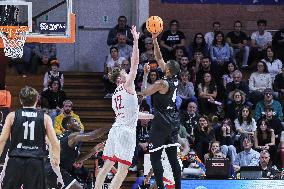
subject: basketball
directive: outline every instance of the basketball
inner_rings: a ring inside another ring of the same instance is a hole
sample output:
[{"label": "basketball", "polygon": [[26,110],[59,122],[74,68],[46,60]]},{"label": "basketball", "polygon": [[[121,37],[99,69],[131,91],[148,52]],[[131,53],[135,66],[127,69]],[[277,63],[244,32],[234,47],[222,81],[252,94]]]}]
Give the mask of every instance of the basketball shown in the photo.
[{"label": "basketball", "polygon": [[152,16],[148,18],[146,23],[146,27],[149,32],[154,34],[158,33],[161,33],[163,29],[163,20],[158,16]]}]

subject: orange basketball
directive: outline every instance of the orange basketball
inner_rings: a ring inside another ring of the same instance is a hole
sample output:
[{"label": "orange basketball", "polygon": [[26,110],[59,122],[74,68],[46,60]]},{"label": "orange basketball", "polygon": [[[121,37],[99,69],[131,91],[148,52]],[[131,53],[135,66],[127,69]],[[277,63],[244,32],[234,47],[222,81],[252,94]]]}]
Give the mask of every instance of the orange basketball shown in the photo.
[{"label": "orange basketball", "polygon": [[158,33],[161,33],[163,29],[163,20],[158,16],[152,16],[148,18],[146,23],[146,27],[149,32],[154,34]]}]

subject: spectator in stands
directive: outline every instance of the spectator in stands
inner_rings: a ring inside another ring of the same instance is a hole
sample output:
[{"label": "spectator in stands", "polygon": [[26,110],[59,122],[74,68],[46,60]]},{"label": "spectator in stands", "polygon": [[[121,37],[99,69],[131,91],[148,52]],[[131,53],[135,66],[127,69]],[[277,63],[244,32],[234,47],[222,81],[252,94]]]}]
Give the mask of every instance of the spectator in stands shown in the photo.
[{"label": "spectator in stands", "polygon": [[215,138],[214,130],[209,122],[209,120],[207,116],[201,115],[203,116],[200,116],[198,121],[198,125],[194,130],[194,138],[195,136],[194,143],[194,148],[198,156],[199,157],[203,159],[205,154],[208,153],[209,145],[210,141],[213,141]]},{"label": "spectator in stands", "polygon": [[253,144],[252,141],[252,136],[250,135],[246,135],[243,139],[242,141],[243,151],[237,154],[235,161],[233,164],[234,169],[236,172],[239,171],[242,166],[258,166],[259,164],[259,159],[260,155],[259,152],[256,151],[252,149]]},{"label": "spectator in stands", "polygon": [[118,17],[118,23],[115,27],[110,30],[108,36],[107,41],[107,45],[112,46],[117,44],[118,42],[118,38],[122,33],[125,37],[126,35],[126,41],[128,45],[133,45],[133,37],[130,30],[131,29],[127,24],[127,19],[124,15]]},{"label": "spectator in stands", "polygon": [[145,48],[144,46],[145,51],[141,53],[140,58],[140,60],[138,61],[143,62],[148,61],[148,57],[147,52],[152,52],[153,55],[153,39],[149,37],[148,37],[147,38],[146,37],[144,41],[145,45]]},{"label": "spectator in stands", "polygon": [[218,69],[218,71],[224,72],[224,67],[225,63],[229,62],[231,58],[231,51],[229,46],[226,42],[225,40],[224,33],[220,31],[215,33],[214,39],[210,48],[210,55],[212,63],[212,64],[217,65]]},{"label": "spectator in stands", "polygon": [[205,174],[205,166],[201,161],[196,154],[194,150],[191,149],[191,150],[188,154],[185,160],[182,161],[183,165],[182,177],[185,178],[199,178]]},{"label": "spectator in stands", "polygon": [[165,31],[162,35],[161,38],[161,51],[165,60],[166,61],[174,58],[173,50],[177,47],[180,46],[185,46],[185,41],[186,39],[184,34],[182,31],[178,30],[179,28],[179,23],[177,20],[174,20],[170,21],[170,29]]},{"label": "spectator in stands", "polygon": [[268,70],[268,71],[270,74],[272,82],[273,84],[276,75],[280,73],[281,73],[282,65],[282,61],[276,58],[274,51],[274,50],[270,45],[266,50],[266,54],[264,59],[261,60],[266,63]]},{"label": "spectator in stands", "polygon": [[262,178],[267,178],[271,179],[279,177],[277,175],[279,171],[277,169],[275,166],[273,166],[272,162],[270,160],[270,153],[266,150],[262,150],[260,153],[260,155],[259,164],[262,170]]},{"label": "spectator in stands", "polygon": [[226,64],[227,68],[225,71],[225,73],[222,78],[223,78],[223,85],[226,90],[226,88],[227,84],[233,81],[233,79],[234,71],[237,70],[237,66],[232,62],[228,62],[230,63]]},{"label": "spectator in stands", "polygon": [[216,113],[217,108],[215,102],[215,100],[217,96],[217,87],[215,83],[212,78],[210,73],[205,73],[204,76],[204,78],[202,82],[198,84],[198,99],[199,103],[200,111],[202,114],[210,115],[214,115],[214,113]]},{"label": "spectator in stands", "polygon": [[193,101],[189,101],[187,105],[186,110],[181,110],[180,117],[180,122],[183,127],[185,127],[186,130],[190,137],[187,138],[189,142],[190,145],[192,145],[194,140],[194,129],[196,129],[198,125],[199,120],[199,116],[197,110],[197,103]]},{"label": "spectator in stands", "polygon": [[34,54],[32,54],[30,66],[30,73],[34,74],[37,73],[38,66],[41,65],[48,65],[48,63],[52,60],[56,59],[56,45],[54,44],[39,44],[37,45],[36,45],[34,50]]},{"label": "spectator in stands", "polygon": [[128,45],[127,42],[127,36],[123,34],[120,34],[118,37],[118,42],[115,46],[118,50],[119,56],[129,60],[131,55],[132,55],[132,46]]},{"label": "spectator in stands", "polygon": [[216,151],[220,152],[221,148],[220,147],[220,142],[218,141],[211,141],[209,144],[209,152],[204,155],[204,163],[205,163],[207,159],[212,158],[213,158]]},{"label": "spectator in stands", "polygon": [[130,70],[131,65],[129,60],[123,60],[121,67],[121,69],[124,69],[127,74],[128,72],[129,74]]},{"label": "spectator in stands", "polygon": [[275,50],[275,52],[278,58],[283,62],[284,62],[284,28],[281,29],[274,34],[272,43],[273,47]]},{"label": "spectator in stands", "polygon": [[194,56],[195,52],[203,52],[201,53],[205,56],[208,56],[209,55],[209,51],[208,51],[209,49],[205,41],[204,36],[202,33],[199,33],[195,34],[193,42],[191,44],[188,49],[189,49],[188,52],[188,57],[191,62]]},{"label": "spectator in stands", "polygon": [[258,31],[252,33],[251,38],[251,48],[252,46],[251,53],[251,58],[252,66],[254,65],[254,61],[258,61],[265,57],[265,51],[267,47],[272,45],[272,37],[271,33],[265,30],[267,25],[267,21],[262,19],[261,19],[257,21]]},{"label": "spectator in stands", "polygon": [[211,63],[210,58],[208,57],[203,57],[202,59],[201,66],[200,64],[199,69],[196,74],[196,80],[195,84],[197,85],[202,82],[203,82],[204,78],[204,74],[206,73],[210,73],[211,76],[214,77],[215,82],[217,79],[218,81],[218,72]]},{"label": "spectator in stands", "polygon": [[174,60],[175,60],[180,63],[181,59],[183,56],[187,56],[186,50],[184,46],[176,46],[178,47],[174,48],[173,52],[174,56]]},{"label": "spectator in stands", "polygon": [[116,68],[120,68],[124,60],[127,60],[123,57],[120,57],[118,48],[113,46],[113,47],[110,48],[110,57],[112,57],[108,59],[106,63],[103,79],[104,84],[105,88],[106,95],[105,98],[111,98],[112,94],[114,91],[116,87],[116,85],[110,81],[109,77],[112,72],[112,70]]},{"label": "spectator in stands", "polygon": [[248,84],[244,81],[242,79],[242,74],[239,70],[235,70],[233,74],[233,81],[227,84],[226,87],[226,92],[228,96],[229,94],[229,93],[237,89],[243,91],[246,95],[247,97],[249,94],[249,88]]},{"label": "spectator in stands", "polygon": [[274,82],[273,87],[275,91],[275,93],[282,105],[283,108],[284,106],[284,65],[282,68],[282,72],[276,75],[275,78]]},{"label": "spectator in stands", "polygon": [[188,71],[184,71],[180,72],[180,78],[177,90],[177,98],[175,99],[179,102],[175,102],[178,104],[178,110],[183,102],[184,103],[185,100],[189,100],[197,102],[197,100],[195,96],[194,87],[192,83],[192,82],[188,81],[190,80],[190,75]]},{"label": "spectator in stands", "polygon": [[283,116],[282,107],[279,101],[273,99],[273,90],[270,88],[268,88],[264,90],[264,99],[260,101],[256,104],[255,113],[255,117],[254,115],[255,120],[257,120],[261,118],[265,113],[264,113],[266,108],[270,107],[273,108],[273,109],[275,113],[275,117],[282,121],[283,120]]},{"label": "spectator in stands", "polygon": [[211,46],[214,39],[215,33],[219,32],[220,30],[221,25],[220,22],[216,21],[214,23],[213,21],[212,28],[213,26],[213,31],[209,32],[206,33],[204,37],[205,39],[206,45],[207,43],[208,48],[210,48],[210,46]]},{"label": "spectator in stands", "polygon": [[283,130],[283,128],[281,122],[278,118],[274,116],[274,111],[272,107],[267,107],[265,110],[265,117],[267,121],[268,127],[274,130],[275,138],[275,145],[278,146],[280,142],[281,133]]},{"label": "spectator in stands", "polygon": [[146,51],[147,44],[146,43],[145,39],[147,38],[151,38],[151,33],[147,30],[146,26],[146,22],[142,24],[141,29],[142,32],[140,37],[138,41],[138,45],[139,51],[140,54]]},{"label": "spectator in stands", "polygon": [[224,119],[220,127],[216,128],[215,131],[216,140],[219,141],[220,141],[221,150],[225,157],[229,158],[232,161],[230,162],[234,162],[237,154],[236,151],[236,147],[234,146],[235,138],[235,133],[233,127],[233,125],[230,119]]},{"label": "spectator in stands", "polygon": [[244,68],[248,66],[249,51],[250,51],[249,47],[247,43],[248,37],[246,33],[242,31],[241,32],[242,24],[239,20],[238,20],[234,22],[234,31],[229,32],[226,37],[227,38],[227,42],[233,49],[233,58],[235,63],[240,67]]},{"label": "spectator in stands", "polygon": [[225,117],[231,119],[229,120],[234,121],[240,114],[241,108],[244,106],[251,106],[252,104],[248,101],[246,99],[246,94],[242,91],[237,89],[229,93],[229,99],[227,103],[226,102],[225,111]]},{"label": "spectator in stands", "polygon": [[253,136],[257,128],[255,119],[253,118],[252,117],[252,113],[250,107],[246,106],[244,106],[243,108],[242,106],[240,113],[238,117],[234,122],[236,130],[238,133],[238,135],[249,135]]},{"label": "spectator in stands", "polygon": [[192,79],[191,79],[194,84],[196,83],[197,76],[197,72],[198,72],[202,64],[202,61],[204,56],[202,52],[196,51],[194,54],[192,61],[191,61],[189,66],[191,71],[190,72],[192,76]]},{"label": "spectator in stands", "polygon": [[81,130],[84,131],[84,127],[82,123],[81,122],[80,117],[72,111],[72,108],[73,104],[71,100],[65,100],[63,103],[63,112],[58,115],[55,119],[55,121],[54,128],[57,135],[61,135],[65,130],[65,129],[62,125],[62,121],[66,116],[70,116],[75,119],[80,126]]},{"label": "spectator in stands", "polygon": [[49,88],[41,93],[41,97],[46,99],[48,103],[49,116],[50,115],[51,117],[54,124],[55,117],[60,113],[63,106],[63,103],[66,99],[66,95],[65,93],[61,88],[60,80],[55,78],[50,81]]},{"label": "spectator in stands", "polygon": [[260,100],[263,98],[263,93],[266,88],[272,88],[272,82],[270,74],[268,73],[268,69],[266,63],[262,61],[260,61],[257,63],[257,67],[256,71],[251,74],[249,80],[250,100],[254,105]]},{"label": "spectator in stands", "polygon": [[191,69],[190,65],[189,62],[190,64],[188,57],[184,56],[182,56],[179,63],[180,63],[180,67],[181,71],[189,71],[190,74]]},{"label": "spectator in stands", "polygon": [[64,77],[63,73],[58,70],[59,66],[59,64],[58,60],[55,59],[55,60],[50,61],[51,69],[51,70],[46,72],[44,76],[44,80],[43,84],[44,88],[43,90],[47,90],[49,85],[50,85],[50,82],[54,79],[56,79],[60,81],[61,88],[59,89],[63,89],[64,81]]},{"label": "spectator in stands", "polygon": [[[276,151],[275,138],[275,134],[273,129],[268,127],[268,123],[266,119],[264,118],[262,118],[258,120],[257,125],[257,129],[254,134],[254,148],[258,151],[264,150],[268,150],[272,156],[272,157],[276,157]],[[271,158],[274,159],[276,158]]]}]

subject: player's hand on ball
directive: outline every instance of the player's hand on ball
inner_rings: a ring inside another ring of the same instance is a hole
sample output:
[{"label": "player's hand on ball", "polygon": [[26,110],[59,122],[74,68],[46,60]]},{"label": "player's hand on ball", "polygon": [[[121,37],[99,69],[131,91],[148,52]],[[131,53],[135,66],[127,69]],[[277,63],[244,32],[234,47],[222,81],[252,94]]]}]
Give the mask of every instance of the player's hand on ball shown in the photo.
[{"label": "player's hand on ball", "polygon": [[133,25],[131,31],[131,32],[133,36],[134,40],[138,40],[139,38],[140,32],[137,32],[136,30],[136,26]]}]

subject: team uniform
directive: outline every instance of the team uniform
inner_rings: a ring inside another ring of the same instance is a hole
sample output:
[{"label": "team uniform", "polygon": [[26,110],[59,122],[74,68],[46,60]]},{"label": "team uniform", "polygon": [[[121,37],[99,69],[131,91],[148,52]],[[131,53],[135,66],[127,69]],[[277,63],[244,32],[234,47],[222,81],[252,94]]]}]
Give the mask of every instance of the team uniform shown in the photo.
[{"label": "team uniform", "polygon": [[11,140],[8,153],[9,158],[5,172],[5,174],[2,185],[2,189],[19,189],[23,184],[23,188],[30,189],[45,189],[44,159],[47,155],[45,140],[46,132],[44,122],[44,113],[36,110],[32,108],[23,108],[15,111],[15,117],[14,122],[11,128]]},{"label": "team uniform", "polygon": [[102,158],[105,160],[108,159],[115,162],[119,162],[129,166],[131,166],[131,164],[135,149],[136,145],[136,129],[139,109],[138,105],[138,101],[136,91],[133,95],[126,91],[124,84],[120,84],[116,89],[112,97],[112,107],[115,112],[116,118],[115,122],[109,132],[107,141],[106,142]]},{"label": "team uniform", "polygon": [[[76,181],[76,179],[70,174],[72,170],[73,165],[78,157],[79,155],[79,146],[71,147],[68,144],[68,138],[72,132],[68,131],[67,131],[61,135],[59,139],[60,141],[61,152],[60,153],[60,170],[65,186],[62,188],[66,189],[70,188]],[[47,177],[47,188],[50,189],[61,189],[61,187],[59,183],[57,183],[57,176],[54,172],[49,161],[45,164],[45,168]]]},{"label": "team uniform", "polygon": [[164,80],[168,82],[169,86],[168,92],[165,94],[161,94],[158,92],[152,95],[154,111],[154,118],[152,121],[150,133],[149,144],[149,152],[154,152],[159,150],[163,148],[174,146],[179,146],[178,140],[179,122],[178,114],[175,111],[175,103],[178,80],[173,78]]}]

